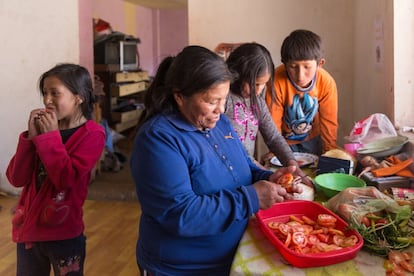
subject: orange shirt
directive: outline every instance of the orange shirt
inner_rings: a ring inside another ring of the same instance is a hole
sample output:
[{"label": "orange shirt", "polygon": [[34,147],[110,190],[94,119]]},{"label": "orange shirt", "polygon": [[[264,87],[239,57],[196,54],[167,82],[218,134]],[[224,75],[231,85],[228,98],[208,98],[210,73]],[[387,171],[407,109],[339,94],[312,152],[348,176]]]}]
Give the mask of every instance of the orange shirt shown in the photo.
[{"label": "orange shirt", "polygon": [[318,105],[318,110],[311,124],[312,128],[307,136],[303,141],[293,140],[289,139],[289,134],[292,133],[292,129],[284,121],[285,110],[292,106],[296,94],[302,97],[304,93],[297,91],[288,78],[284,65],[282,64],[275,69],[275,78],[274,85],[276,96],[276,102],[271,102],[271,97],[268,91],[266,93],[266,102],[269,108],[272,117],[277,127],[289,144],[297,144],[315,137],[320,136],[323,143],[323,152],[327,151],[331,149],[337,148],[337,134],[338,124],[337,120],[338,104],[338,100],[336,83],[332,76],[323,68],[319,68],[317,72],[314,86],[311,91],[305,92],[311,97],[317,99]]}]

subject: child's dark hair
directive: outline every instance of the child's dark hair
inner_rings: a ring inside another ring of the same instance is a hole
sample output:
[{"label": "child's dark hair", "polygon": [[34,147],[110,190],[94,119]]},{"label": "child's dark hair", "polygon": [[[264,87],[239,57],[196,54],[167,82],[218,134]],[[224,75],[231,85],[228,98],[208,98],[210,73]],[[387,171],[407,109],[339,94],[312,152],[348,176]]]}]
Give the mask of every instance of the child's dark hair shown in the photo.
[{"label": "child's dark hair", "polygon": [[84,117],[88,119],[92,119],[93,105],[95,100],[92,81],[91,77],[87,69],[81,66],[76,64],[66,63],[57,64],[57,65],[41,75],[39,79],[39,85],[40,93],[43,95],[44,82],[46,78],[52,76],[56,77],[75,95],[79,95],[82,100],[81,106],[81,110]]},{"label": "child's dark hair", "polygon": [[204,91],[218,84],[228,81],[232,81],[233,77],[223,59],[213,52],[201,46],[187,46],[175,57],[170,56],[165,58],[161,63],[153,80],[145,95],[145,108],[139,120],[138,127],[155,115],[165,111],[170,111],[177,108],[173,93],[178,92],[185,97],[190,97],[196,94]]},{"label": "child's dark hair", "polygon": [[282,63],[287,63],[292,61],[315,60],[318,62],[322,59],[323,55],[323,48],[322,41],[320,36],[308,30],[299,29],[292,32],[284,40],[281,47],[281,59]]},{"label": "child's dark hair", "polygon": [[[236,75],[235,81],[231,84],[230,89],[235,94],[241,95],[244,83],[248,84],[250,88],[250,99],[253,105],[257,106],[256,83],[256,79],[263,76],[267,73],[270,74],[269,84],[273,84],[274,76],[274,64],[269,51],[262,45],[252,42],[254,43],[246,43],[241,45],[231,52],[226,62],[231,72]],[[270,89],[270,93],[273,99],[275,99],[274,85],[268,85],[266,89]]]}]

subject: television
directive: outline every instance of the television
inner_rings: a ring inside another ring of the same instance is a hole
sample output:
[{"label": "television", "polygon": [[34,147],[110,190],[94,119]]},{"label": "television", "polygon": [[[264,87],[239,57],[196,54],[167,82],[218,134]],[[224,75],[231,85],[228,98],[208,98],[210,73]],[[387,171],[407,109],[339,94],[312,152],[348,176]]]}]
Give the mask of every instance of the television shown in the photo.
[{"label": "television", "polygon": [[138,42],[134,40],[107,40],[99,43],[95,43],[94,50],[94,64],[103,64],[111,66],[115,66],[120,71],[131,71],[139,69],[139,60],[138,47],[137,49]]}]

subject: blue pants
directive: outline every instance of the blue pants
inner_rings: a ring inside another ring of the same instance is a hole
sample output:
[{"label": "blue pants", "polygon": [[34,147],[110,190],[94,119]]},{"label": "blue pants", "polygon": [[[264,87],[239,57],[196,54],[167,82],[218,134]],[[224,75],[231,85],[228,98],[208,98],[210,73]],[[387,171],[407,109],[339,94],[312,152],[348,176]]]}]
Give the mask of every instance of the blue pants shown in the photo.
[{"label": "blue pants", "polygon": [[318,156],[320,156],[322,153],[322,141],[320,137],[321,136],[317,136],[308,141],[300,143],[301,144],[290,145],[291,148],[293,152],[301,152],[314,154]]},{"label": "blue pants", "polygon": [[17,243],[17,276],[49,276],[51,267],[53,267],[54,275],[82,276],[86,251],[86,237],[82,234],[79,236],[72,239],[55,241],[33,242],[31,247],[26,250],[26,243]]}]

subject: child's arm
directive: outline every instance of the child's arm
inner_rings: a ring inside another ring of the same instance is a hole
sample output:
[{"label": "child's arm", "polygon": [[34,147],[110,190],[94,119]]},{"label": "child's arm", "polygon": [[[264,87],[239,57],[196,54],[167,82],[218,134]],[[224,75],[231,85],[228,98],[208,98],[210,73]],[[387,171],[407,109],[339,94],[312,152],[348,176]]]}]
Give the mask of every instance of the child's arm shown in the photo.
[{"label": "child's arm", "polygon": [[338,104],[337,89],[336,84],[333,78],[329,75],[325,75],[321,82],[324,84],[321,90],[320,89],[319,106],[320,134],[323,144],[323,152],[333,149],[337,148],[337,137],[338,121],[337,117],[338,109]]},{"label": "child's arm", "polygon": [[24,132],[20,134],[18,142],[17,149],[15,154],[12,158],[8,166],[6,171],[6,175],[10,183],[11,184],[16,187],[22,187],[32,182],[33,174],[35,169],[36,161],[35,155],[36,156],[35,148],[32,142],[28,137],[28,132]]},{"label": "child's arm", "polygon": [[[59,131],[54,131],[45,133],[34,138],[33,141],[36,146],[39,156],[46,170],[48,177],[57,190],[64,190],[69,188],[78,183],[82,183],[81,180],[88,176],[98,160],[104,147],[105,141],[105,132],[100,126],[99,129],[89,130],[81,138],[75,137],[70,137],[76,139],[76,145],[67,145],[67,147],[62,143]],[[74,143],[69,139],[67,143]],[[80,133],[74,133],[73,136],[78,135]],[[83,131],[81,128],[77,131]]]}]

